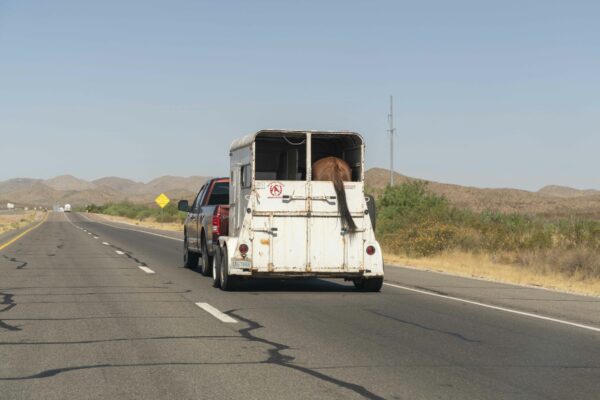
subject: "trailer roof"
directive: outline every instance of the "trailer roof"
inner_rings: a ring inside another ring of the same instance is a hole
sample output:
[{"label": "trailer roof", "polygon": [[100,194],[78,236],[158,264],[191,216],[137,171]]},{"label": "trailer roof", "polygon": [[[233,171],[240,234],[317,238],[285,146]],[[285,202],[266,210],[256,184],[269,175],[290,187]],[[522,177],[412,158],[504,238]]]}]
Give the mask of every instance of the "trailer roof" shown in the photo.
[{"label": "trailer roof", "polygon": [[313,135],[353,135],[358,137],[362,143],[364,142],[362,136],[356,132],[346,131],[324,131],[302,130],[290,130],[268,129],[262,130],[255,133],[244,136],[233,141],[230,147],[230,151],[232,151],[249,146],[255,141],[256,137],[260,135],[271,136],[281,136],[295,134],[301,134],[310,133]]}]

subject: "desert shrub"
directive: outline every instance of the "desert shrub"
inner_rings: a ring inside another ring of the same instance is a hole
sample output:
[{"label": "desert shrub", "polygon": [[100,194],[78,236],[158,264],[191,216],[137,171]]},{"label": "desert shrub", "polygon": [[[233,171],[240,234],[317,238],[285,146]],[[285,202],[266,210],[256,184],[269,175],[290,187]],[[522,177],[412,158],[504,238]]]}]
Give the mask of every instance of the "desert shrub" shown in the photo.
[{"label": "desert shrub", "polygon": [[139,220],[153,219],[158,222],[164,223],[171,222],[183,222],[187,213],[179,212],[174,202],[169,203],[162,211],[158,206],[133,203],[129,202],[120,202],[118,203],[111,203],[101,206],[93,205],[87,206],[87,211],[97,213],[124,217]]},{"label": "desert shrub", "polygon": [[484,252],[515,264],[530,268],[535,265],[543,265],[568,276],[600,277],[600,221],[580,218],[551,219],[538,216],[492,212],[477,213],[454,207],[444,198],[428,191],[425,182],[412,182],[384,189],[377,202],[378,212],[377,236],[387,251],[410,256],[431,256],[445,251],[456,250],[471,252]]}]

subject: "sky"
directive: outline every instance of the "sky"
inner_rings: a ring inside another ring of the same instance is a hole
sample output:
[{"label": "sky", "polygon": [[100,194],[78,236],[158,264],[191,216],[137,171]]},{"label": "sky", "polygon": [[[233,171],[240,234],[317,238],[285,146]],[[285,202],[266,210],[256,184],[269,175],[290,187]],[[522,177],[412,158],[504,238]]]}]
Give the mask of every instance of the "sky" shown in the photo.
[{"label": "sky", "polygon": [[386,132],[389,96],[393,94],[396,125],[395,169],[403,174],[428,180],[483,187],[515,187],[534,191],[549,183],[600,190],[600,2],[594,1],[322,1],[54,1],[0,0],[0,180],[17,177],[48,178],[66,173],[85,179],[118,176],[144,181],[163,175],[228,175],[228,145],[236,138],[264,128],[350,130],[362,133],[367,143],[367,167],[389,167],[389,139]]}]

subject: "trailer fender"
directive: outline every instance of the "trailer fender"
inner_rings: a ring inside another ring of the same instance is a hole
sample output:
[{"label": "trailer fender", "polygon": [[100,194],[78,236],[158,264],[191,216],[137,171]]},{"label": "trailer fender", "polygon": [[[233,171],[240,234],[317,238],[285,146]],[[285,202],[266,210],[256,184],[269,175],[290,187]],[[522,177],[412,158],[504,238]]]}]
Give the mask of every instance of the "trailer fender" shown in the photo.
[{"label": "trailer fender", "polygon": [[227,255],[229,260],[231,260],[234,255],[235,251],[237,247],[238,239],[237,237],[221,236],[220,238],[219,236],[219,247],[224,248],[222,247],[226,247],[228,253]]},{"label": "trailer fender", "polygon": [[365,253],[367,246],[372,245],[375,249],[375,253],[372,255],[365,255],[365,271],[364,276],[384,276],[384,263],[382,250],[380,244],[376,241],[365,243]]}]

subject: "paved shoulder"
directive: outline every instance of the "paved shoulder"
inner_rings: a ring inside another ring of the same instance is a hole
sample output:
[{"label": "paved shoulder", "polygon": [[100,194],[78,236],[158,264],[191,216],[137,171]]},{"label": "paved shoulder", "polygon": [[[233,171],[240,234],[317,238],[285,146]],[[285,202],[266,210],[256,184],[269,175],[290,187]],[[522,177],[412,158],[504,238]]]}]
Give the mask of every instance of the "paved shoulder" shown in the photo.
[{"label": "paved shoulder", "polygon": [[600,297],[584,296],[565,293],[549,290],[462,277],[447,274],[393,266],[389,266],[386,270],[386,281],[440,294],[472,300],[522,311],[530,312],[546,316],[561,318],[576,322],[593,325],[600,328]]}]

